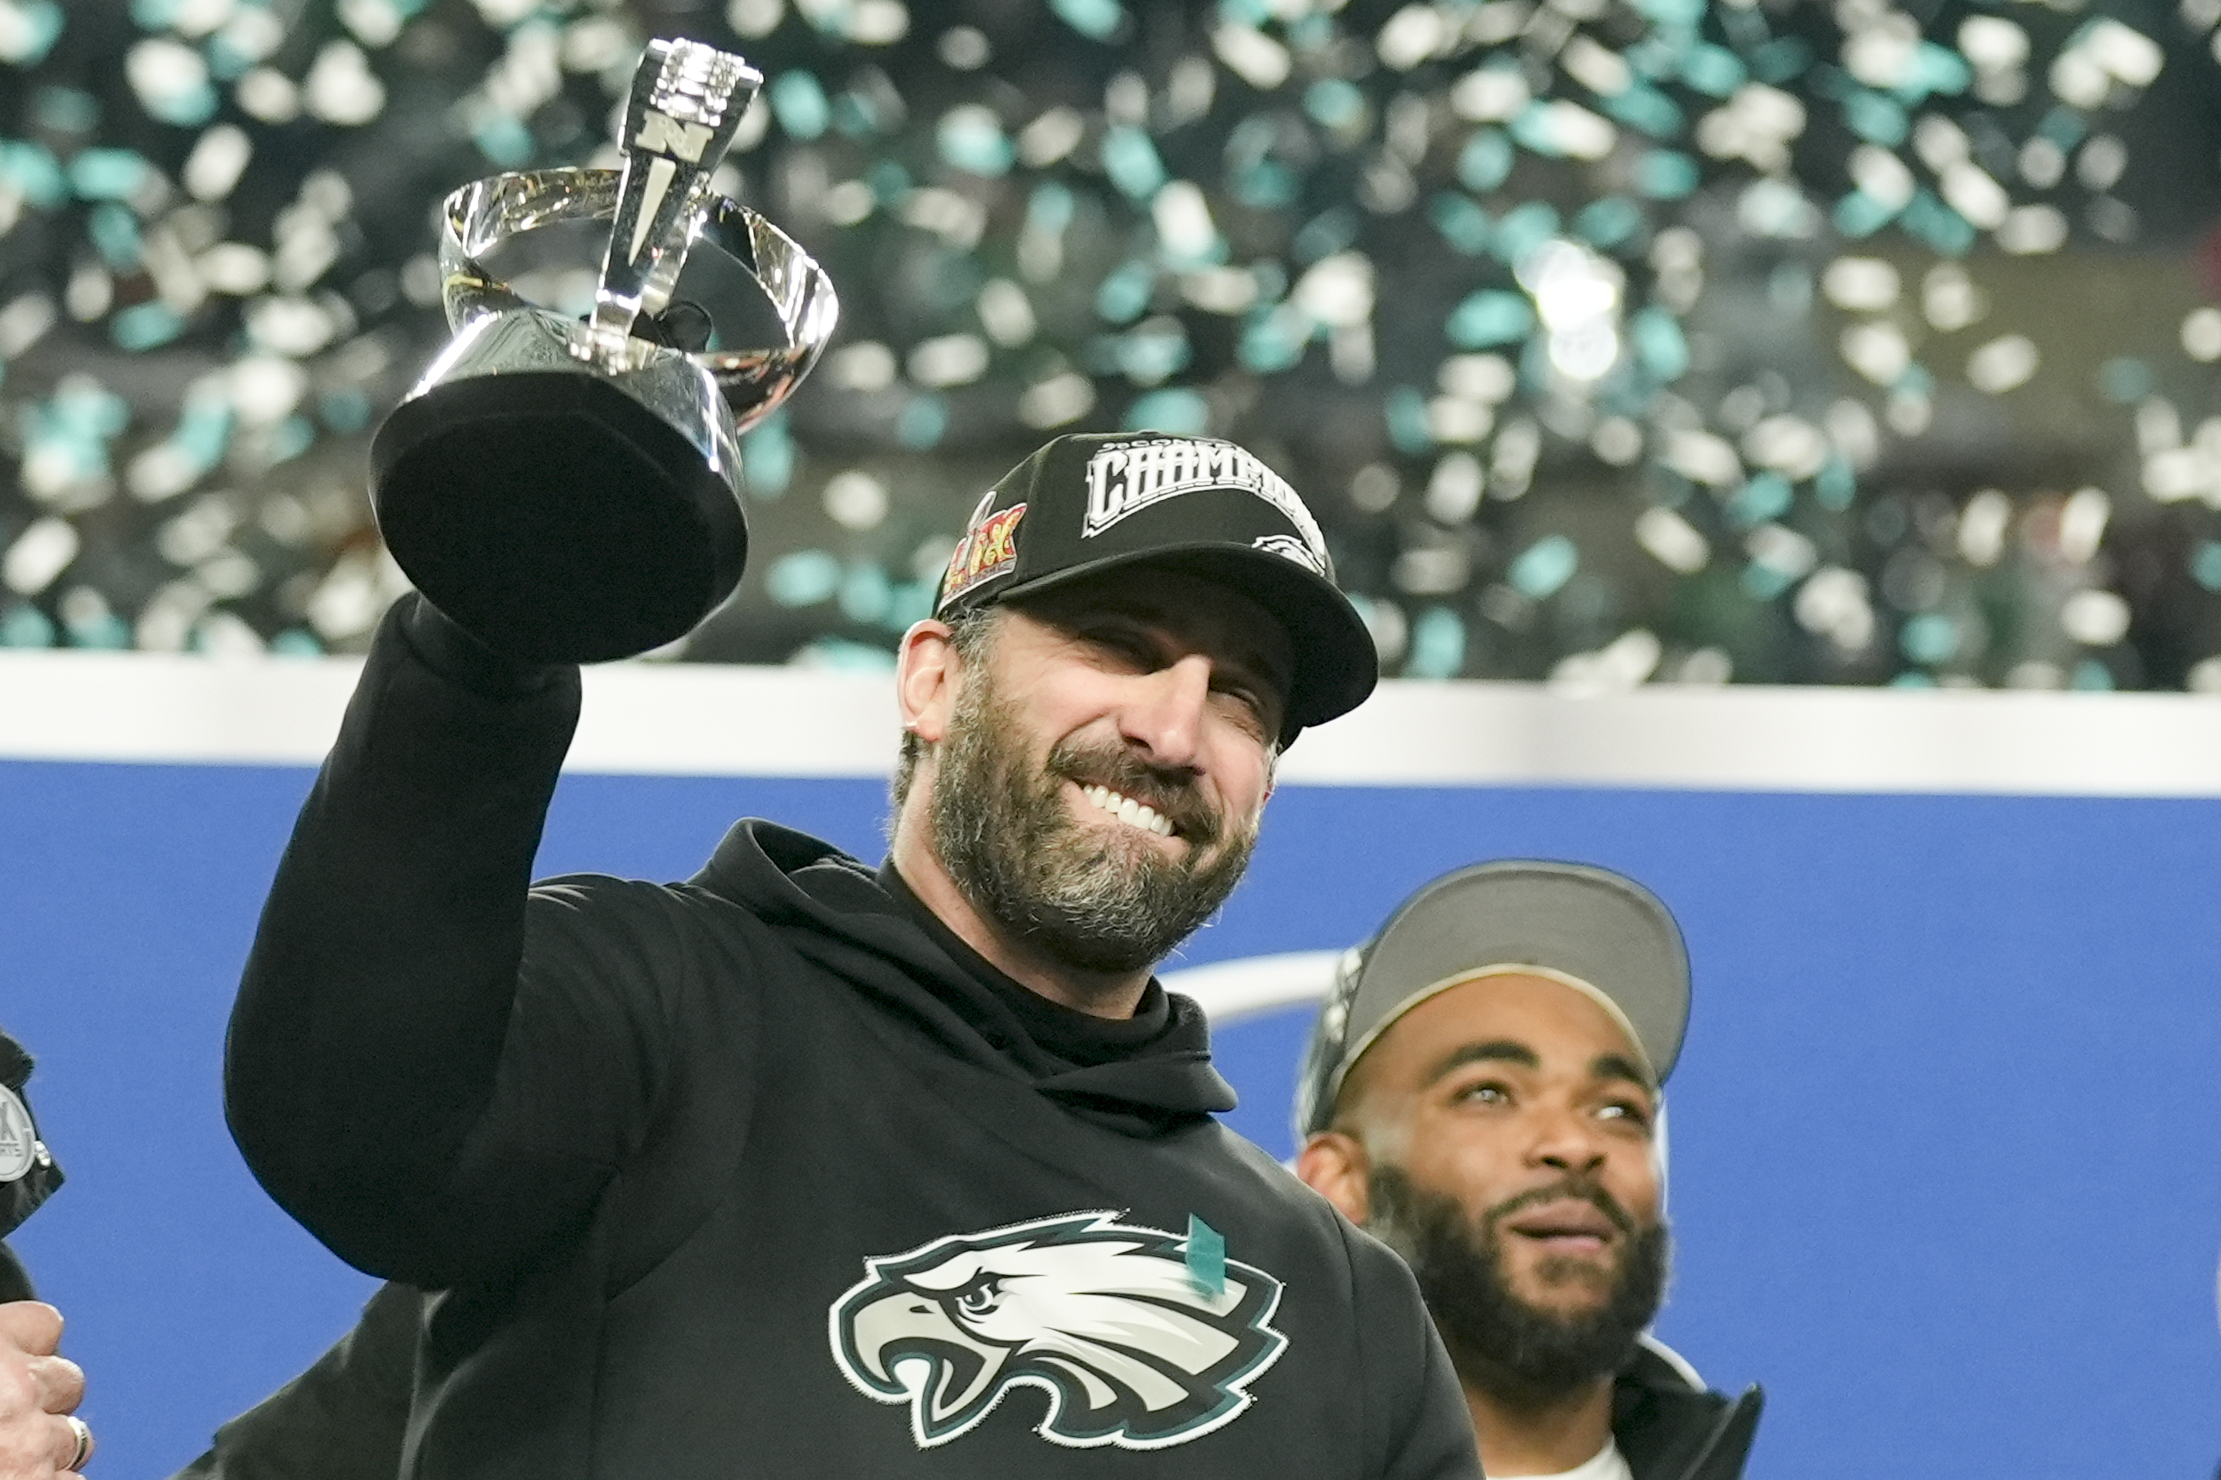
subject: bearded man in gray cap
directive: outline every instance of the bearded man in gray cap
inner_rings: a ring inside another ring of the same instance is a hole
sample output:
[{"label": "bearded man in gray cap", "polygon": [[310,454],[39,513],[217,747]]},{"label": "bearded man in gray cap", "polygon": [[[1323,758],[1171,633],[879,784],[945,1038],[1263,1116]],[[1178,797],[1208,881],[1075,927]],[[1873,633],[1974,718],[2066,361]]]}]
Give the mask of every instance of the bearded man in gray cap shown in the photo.
[{"label": "bearded man in gray cap", "polygon": [[529,866],[578,705],[577,671],[518,662],[412,596],[388,618],[275,880],[233,1019],[226,1066],[230,1123],[263,1185],[334,1250],[366,1271],[434,1293],[389,1297],[410,1361],[335,1353],[332,1375],[403,1373],[405,1422],[345,1442],[387,1442],[412,1480],[713,1474],[772,1477],[1306,1476],[1308,1480],[1453,1480],[1476,1473],[1454,1377],[1406,1269],[1213,1119],[1233,1098],[1211,1066],[1201,1011],[1154,981],[1153,965],[1215,910],[1244,870],[1283,746],[1366,697],[1376,659],[1308,511],[1281,477],[1232,443],[1140,433],[1059,437],[987,490],[948,569],[935,614],[904,637],[895,690],[906,733],[889,859],[875,869],[788,828],[745,820],[683,885],[575,876],[528,888]]},{"label": "bearded man in gray cap", "polygon": [[1486,1473],[1549,1480],[1734,1480],[1741,1472],[1763,1401],[1756,1386],[1736,1400],[1706,1391],[1685,1362],[1643,1334],[1663,1297],[1668,1262],[1660,1092],[1681,1047],[1690,996],[1687,956],[1674,919],[1650,892],[1610,871],[1575,864],[1525,861],[1481,864],[1433,881],[1400,906],[1373,940],[1347,957],[1315,1030],[1299,1093],[1300,1175],[1410,1262],[1462,1381]]}]

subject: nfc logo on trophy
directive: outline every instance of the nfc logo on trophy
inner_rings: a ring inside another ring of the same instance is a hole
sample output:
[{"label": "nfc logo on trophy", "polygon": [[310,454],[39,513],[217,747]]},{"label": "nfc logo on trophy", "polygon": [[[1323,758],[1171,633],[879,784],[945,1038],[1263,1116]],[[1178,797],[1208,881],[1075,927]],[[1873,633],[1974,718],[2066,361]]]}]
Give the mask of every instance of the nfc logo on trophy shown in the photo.
[{"label": "nfc logo on trophy", "polygon": [[676,157],[690,163],[698,163],[713,134],[713,129],[706,125],[681,122],[660,111],[649,110],[644,113],[638,132],[632,142],[634,147]]},{"label": "nfc logo on trophy", "polygon": [[1021,502],[975,524],[956,548],[945,576],[938,604],[944,604],[988,580],[1007,572],[1017,561],[1015,531],[1028,506]]}]

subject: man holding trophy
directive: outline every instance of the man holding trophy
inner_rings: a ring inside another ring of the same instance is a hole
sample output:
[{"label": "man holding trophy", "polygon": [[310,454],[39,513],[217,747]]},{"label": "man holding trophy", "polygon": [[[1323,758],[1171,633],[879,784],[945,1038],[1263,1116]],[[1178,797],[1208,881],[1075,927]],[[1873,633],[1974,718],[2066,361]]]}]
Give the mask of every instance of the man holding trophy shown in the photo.
[{"label": "man holding trophy", "polygon": [[[830,332],[833,300],[814,264],[760,219],[708,196],[706,179],[758,79],[741,61],[690,42],[655,43],[636,80],[621,178],[553,171],[481,182],[450,199],[446,251],[455,343],[379,435],[377,504],[391,545],[420,588],[390,612],[273,884],[233,1020],[226,1067],[231,1123],[251,1166],[276,1199],[350,1263],[425,1291],[400,1468],[425,1480],[619,1475],[1464,1477],[1479,1473],[1458,1387],[1403,1265],[1211,1117],[1232,1105],[1196,1006],[1161,989],[1151,967],[1214,911],[1244,872],[1281,747],[1368,695],[1377,661],[1307,509],[1280,476],[1231,443],[1145,434],[1060,437],[989,489],[951,561],[934,616],[905,635],[896,682],[905,737],[889,859],[876,870],[777,824],[744,820],[684,885],[574,876],[531,885],[528,872],[579,703],[576,664],[670,641],[731,590],[745,542],[732,492],[737,428],[793,388]],[[761,353],[654,343],[688,249],[705,237],[751,271],[780,309],[789,344]],[[507,234],[586,216],[614,222],[596,313],[577,325],[515,300],[480,259]]]}]

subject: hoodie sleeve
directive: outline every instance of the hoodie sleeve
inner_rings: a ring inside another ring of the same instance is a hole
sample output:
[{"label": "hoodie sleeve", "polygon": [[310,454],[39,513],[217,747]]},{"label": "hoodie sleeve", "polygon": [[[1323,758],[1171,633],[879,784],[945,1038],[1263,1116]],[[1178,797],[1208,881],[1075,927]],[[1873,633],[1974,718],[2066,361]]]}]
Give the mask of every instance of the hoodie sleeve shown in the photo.
[{"label": "hoodie sleeve", "polygon": [[422,1297],[418,1291],[389,1283],[373,1294],[356,1326],[312,1366],[261,1403],[218,1428],[211,1447],[171,1480],[288,1480],[313,1475],[319,1480],[393,1480],[400,1470],[413,1387],[413,1374]]},{"label": "hoodie sleeve", "polygon": [[1364,1314],[1359,1326],[1363,1376],[1367,1382],[1367,1430],[1378,1462],[1370,1473],[1384,1480],[1481,1480],[1482,1471],[1468,1407],[1462,1389],[1408,1269],[1391,1251],[1355,1229],[1346,1229],[1355,1275],[1354,1309]]},{"label": "hoodie sleeve", "polygon": [[[266,902],[230,1025],[225,1066],[227,1119],[252,1170],[274,1198],[341,1257],[370,1273],[431,1288],[491,1277],[512,1268],[586,1214],[651,1113],[656,1063],[668,1047],[666,990],[637,936],[657,929],[654,887],[608,880],[530,892],[530,870],[580,701],[576,669],[526,671],[492,655],[410,595],[382,623],[337,740],[303,808]],[[606,908],[582,907],[597,892],[610,896]]]}]

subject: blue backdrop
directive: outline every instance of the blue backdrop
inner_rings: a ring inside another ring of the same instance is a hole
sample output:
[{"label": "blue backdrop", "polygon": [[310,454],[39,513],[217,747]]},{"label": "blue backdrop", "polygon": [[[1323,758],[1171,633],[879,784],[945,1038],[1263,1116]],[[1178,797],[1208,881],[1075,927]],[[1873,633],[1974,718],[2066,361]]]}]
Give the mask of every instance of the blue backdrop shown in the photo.
[{"label": "blue backdrop", "polygon": [[[1543,790],[1289,787],[1275,800],[1253,875],[1181,964],[1350,944],[1426,877],[1484,856],[1543,855],[1598,861],[1647,881],[1683,920],[1696,964],[1696,1014],[1671,1095],[1677,1280],[1660,1330],[1721,1387],[1762,1379],[1772,1396],[1752,1472],[1759,1477],[2139,1476],[2209,1480],[2221,1458],[2221,1349],[2214,1306],[2221,1237],[2221,1144],[2212,1114],[2221,1031],[2221,803]],[[0,1020],[41,1057],[33,1101],[72,1181],[13,1241],[71,1321],[66,1348],[91,1370],[101,1477],[161,1476],[199,1451],[210,1428],[306,1363],[348,1324],[367,1286],[277,1213],[246,1173],[220,1122],[218,1063],[224,1016],[261,896],[310,773],[300,769],[0,763]],[[883,790],[874,783],[576,777],[564,782],[541,859],[545,871],[592,868],[664,878],[690,873],[733,816],[768,814],[877,857]],[[1245,1099],[1237,1126],[1282,1155],[1300,1014],[1282,1013],[1228,1028],[1219,1053]]]}]

